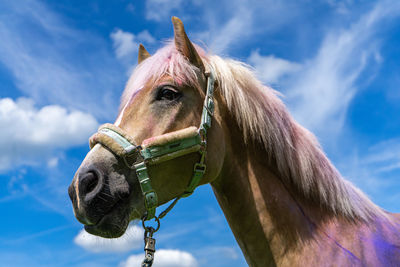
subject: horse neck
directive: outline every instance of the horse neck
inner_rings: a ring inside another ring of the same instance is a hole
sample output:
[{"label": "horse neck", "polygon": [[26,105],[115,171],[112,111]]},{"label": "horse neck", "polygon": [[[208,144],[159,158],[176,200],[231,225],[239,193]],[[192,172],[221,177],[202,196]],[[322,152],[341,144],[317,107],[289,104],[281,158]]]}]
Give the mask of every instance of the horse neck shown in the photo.
[{"label": "horse neck", "polygon": [[249,266],[273,266],[276,262],[277,255],[282,254],[285,249],[295,243],[297,230],[308,231],[309,224],[302,214],[299,208],[291,197],[288,191],[273,172],[265,166],[263,160],[267,158],[254,149],[247,149],[240,140],[239,142],[232,142],[237,145],[231,147],[231,151],[226,152],[227,157],[219,178],[212,184],[214,192],[239,245],[243,251]]},{"label": "horse neck", "polygon": [[[216,93],[216,119],[222,127],[224,133],[225,155],[223,166],[217,178],[211,183],[213,190],[240,247],[247,261],[250,266],[331,266],[334,261],[337,266],[359,266],[363,264],[382,261],[382,257],[386,257],[385,262],[400,262],[400,215],[394,216],[381,210],[355,189],[341,180],[333,169],[324,176],[320,171],[326,171],[326,168],[317,172],[317,188],[325,185],[318,180],[329,181],[337,187],[328,198],[333,201],[348,200],[352,212],[343,213],[343,209],[336,205],[334,210],[319,200],[324,198],[312,189],[311,193],[316,193],[316,197],[308,197],[295,186],[293,181],[299,181],[301,177],[293,177],[293,180],[284,179],[285,174],[280,163],[279,169],[274,155],[269,155],[264,146],[253,142],[245,143],[242,129],[227,106],[224,96]],[[357,216],[358,207],[370,211],[371,217]],[[309,157],[321,164],[321,155]],[[297,172],[292,170],[291,174],[295,176]],[[309,145],[316,145],[311,142],[305,142]],[[315,153],[321,153],[316,148]],[[287,140],[283,138],[277,142]],[[335,204],[346,203],[342,201]],[[327,159],[323,163],[329,163]]]},{"label": "horse neck", "polygon": [[[226,155],[223,168],[219,176],[212,184],[213,190],[239,245],[243,252],[247,261],[250,266],[263,266],[286,265],[305,263],[305,258],[312,254],[316,258],[315,249],[319,250],[323,247],[333,246],[345,255],[347,264],[358,260],[352,253],[347,253],[346,249],[340,248],[340,244],[330,237],[327,232],[341,233],[342,238],[350,238],[359,228],[344,219],[339,219],[330,212],[325,212],[318,203],[308,201],[301,197],[292,189],[283,183],[278,173],[276,165],[273,160],[269,160],[266,151],[259,145],[253,144],[245,145],[239,129],[234,122],[227,126],[229,132]],[[325,260],[321,257],[317,259],[312,259],[310,266]]]}]

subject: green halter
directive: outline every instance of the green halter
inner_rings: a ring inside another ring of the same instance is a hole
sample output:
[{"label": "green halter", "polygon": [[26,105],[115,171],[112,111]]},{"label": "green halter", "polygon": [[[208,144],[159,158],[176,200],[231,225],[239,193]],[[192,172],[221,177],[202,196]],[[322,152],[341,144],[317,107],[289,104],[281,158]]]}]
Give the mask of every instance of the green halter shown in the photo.
[{"label": "green halter", "polygon": [[[205,162],[207,139],[207,132],[210,127],[214,111],[214,98],[213,100],[215,76],[212,71],[206,74],[207,80],[207,88],[203,108],[200,125],[198,129],[191,129],[191,127],[172,133],[166,135],[182,132],[187,133],[184,137],[180,139],[156,145],[150,145],[144,148],[136,145],[131,137],[121,129],[115,125],[109,124],[102,125],[97,132],[90,140],[91,149],[96,143],[100,143],[107,147],[116,154],[123,158],[128,167],[135,169],[143,196],[147,212],[143,220],[149,220],[155,217],[156,209],[158,205],[158,197],[151,185],[151,180],[148,173],[147,167],[191,153],[196,152],[200,152],[200,161],[194,164],[193,174],[189,184],[184,192],[173,201],[168,208],[157,217],[162,218],[170,211],[180,198],[191,195],[204,175],[206,168]],[[138,158],[133,166],[129,164],[127,159],[131,156],[136,154]]]}]

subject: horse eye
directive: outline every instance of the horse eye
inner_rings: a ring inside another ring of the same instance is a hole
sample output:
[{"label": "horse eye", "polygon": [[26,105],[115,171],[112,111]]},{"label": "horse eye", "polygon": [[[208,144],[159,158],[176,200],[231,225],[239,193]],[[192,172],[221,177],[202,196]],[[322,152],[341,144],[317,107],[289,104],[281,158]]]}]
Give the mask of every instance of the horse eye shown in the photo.
[{"label": "horse eye", "polygon": [[160,89],[157,95],[157,100],[166,100],[171,101],[180,99],[181,93],[175,89],[174,88],[165,86]]}]

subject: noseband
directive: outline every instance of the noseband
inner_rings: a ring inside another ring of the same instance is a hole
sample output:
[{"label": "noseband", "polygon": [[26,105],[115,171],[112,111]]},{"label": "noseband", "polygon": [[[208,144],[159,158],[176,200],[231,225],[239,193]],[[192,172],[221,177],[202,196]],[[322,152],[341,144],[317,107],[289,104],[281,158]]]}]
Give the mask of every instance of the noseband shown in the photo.
[{"label": "noseband", "polygon": [[[186,197],[192,194],[204,175],[206,168],[205,160],[207,144],[207,133],[211,126],[211,122],[214,111],[214,98],[213,100],[215,76],[212,71],[205,74],[207,78],[207,86],[200,126],[197,128],[192,126],[181,130],[150,138],[143,141],[142,145],[136,145],[132,137],[120,128],[112,124],[103,124],[99,129],[89,140],[90,148],[92,148],[99,143],[111,150],[113,153],[122,158],[128,167],[136,171],[137,176],[144,199],[146,212],[142,220],[145,221],[154,218],[158,219],[163,217],[170,211],[180,198]],[[162,212],[158,217],[155,215],[158,204],[158,199],[156,191],[151,187],[151,178],[148,173],[148,167],[194,152],[200,153],[200,161],[194,164],[192,177],[185,191],[174,200],[167,209]]]}]

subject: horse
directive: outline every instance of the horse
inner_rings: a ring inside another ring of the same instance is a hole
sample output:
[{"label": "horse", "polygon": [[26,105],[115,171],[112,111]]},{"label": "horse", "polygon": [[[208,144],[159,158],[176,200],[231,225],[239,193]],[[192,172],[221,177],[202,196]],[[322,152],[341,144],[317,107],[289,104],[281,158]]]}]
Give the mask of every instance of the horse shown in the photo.
[{"label": "horse", "polygon": [[[368,199],[359,189],[343,178],[324,153],[314,135],[296,122],[280,99],[280,94],[259,81],[249,66],[244,63],[210,54],[189,40],[181,19],[173,17],[174,38],[152,56],[141,44],[138,53],[138,64],[128,81],[122,97],[118,116],[115,123],[102,126],[90,139],[91,148],[76,173],[68,190],[76,218],[85,226],[86,232],[108,238],[120,237],[132,219],[142,219],[144,224],[153,217],[157,220],[171,210],[178,199],[189,196],[199,185],[210,184],[249,266],[400,266],[400,215],[385,211]],[[155,212],[157,207],[174,199],[172,205],[158,217]],[[144,226],[151,236],[155,229]]]}]

